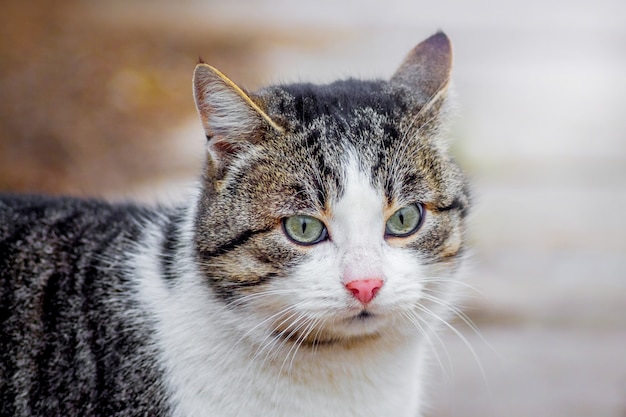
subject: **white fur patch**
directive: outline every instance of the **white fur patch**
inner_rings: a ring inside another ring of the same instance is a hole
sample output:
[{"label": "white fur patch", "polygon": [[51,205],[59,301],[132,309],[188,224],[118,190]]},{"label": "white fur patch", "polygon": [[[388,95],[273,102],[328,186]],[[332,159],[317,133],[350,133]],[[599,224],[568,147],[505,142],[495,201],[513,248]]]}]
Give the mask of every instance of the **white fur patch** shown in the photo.
[{"label": "white fur patch", "polygon": [[336,204],[333,210],[333,218],[329,226],[333,241],[341,253],[342,283],[346,283],[352,280],[374,278],[385,279],[382,267],[382,260],[384,241],[385,220],[383,217],[384,197],[378,190],[374,190],[369,180],[359,168],[356,160],[352,159],[346,169],[346,183],[344,195]]},{"label": "white fur patch", "polygon": [[[358,167],[357,159],[352,159],[346,168],[345,194],[332,207],[333,215],[328,224],[330,239],[309,248],[307,261],[298,266],[292,276],[271,281],[268,288],[250,295],[237,306],[227,307],[215,297],[196,266],[191,246],[194,211],[190,210],[181,241],[188,242],[178,249],[176,265],[180,276],[167,282],[161,275],[158,259],[162,234],[160,225],[154,225],[146,235],[131,266],[138,278],[138,301],[155,318],[157,343],[175,417],[249,417],[258,416],[281,417],[378,417],[382,416],[413,417],[420,411],[423,371],[423,338],[403,312],[411,310],[421,298],[425,271],[414,254],[403,248],[390,246],[385,240],[384,195],[370,184],[370,180]],[[365,321],[355,318],[363,308],[344,287],[346,279],[381,278],[385,283],[367,309],[375,315]],[[354,344],[305,347],[274,337],[275,326],[281,323],[289,329],[325,338],[354,339]]]}]

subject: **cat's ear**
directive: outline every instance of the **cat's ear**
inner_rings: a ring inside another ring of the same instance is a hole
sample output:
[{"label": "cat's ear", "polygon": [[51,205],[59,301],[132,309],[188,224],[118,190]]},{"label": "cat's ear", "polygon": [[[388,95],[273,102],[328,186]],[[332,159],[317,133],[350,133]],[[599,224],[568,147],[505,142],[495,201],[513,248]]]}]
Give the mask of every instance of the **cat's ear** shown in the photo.
[{"label": "cat's ear", "polygon": [[217,69],[204,63],[200,63],[195,67],[193,82],[195,103],[207,137],[212,155],[218,164],[225,162],[243,146],[260,142],[266,128],[282,131],[282,128],[273,121],[253,98]]},{"label": "cat's ear", "polygon": [[439,32],[413,47],[391,79],[391,83],[403,85],[415,94],[416,103],[421,107],[426,106],[444,96],[449,83],[452,66],[452,47],[449,39],[443,32]]}]

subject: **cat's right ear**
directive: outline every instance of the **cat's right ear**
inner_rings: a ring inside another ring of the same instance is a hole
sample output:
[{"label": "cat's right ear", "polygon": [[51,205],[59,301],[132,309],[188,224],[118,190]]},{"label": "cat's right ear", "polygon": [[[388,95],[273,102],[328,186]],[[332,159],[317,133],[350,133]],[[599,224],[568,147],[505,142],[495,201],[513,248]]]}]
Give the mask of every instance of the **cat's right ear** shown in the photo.
[{"label": "cat's right ear", "polygon": [[423,41],[412,49],[391,79],[391,83],[402,85],[412,91],[416,102],[422,109],[429,106],[445,96],[450,79],[452,64],[452,46],[448,37],[443,32],[439,32]]},{"label": "cat's right ear", "polygon": [[282,128],[271,119],[260,106],[260,100],[255,101],[252,97],[217,69],[204,63],[200,63],[195,67],[193,82],[195,103],[203,125],[209,144],[209,150],[214,163],[220,172],[239,150],[251,144],[256,144],[262,140],[263,133],[267,128],[282,131]]}]

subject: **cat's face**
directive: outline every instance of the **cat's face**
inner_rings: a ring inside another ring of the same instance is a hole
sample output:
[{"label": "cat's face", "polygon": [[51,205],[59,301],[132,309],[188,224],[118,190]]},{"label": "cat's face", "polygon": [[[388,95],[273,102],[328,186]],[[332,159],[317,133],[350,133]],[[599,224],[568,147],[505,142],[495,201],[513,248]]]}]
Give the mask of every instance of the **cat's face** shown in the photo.
[{"label": "cat's face", "polygon": [[271,337],[314,345],[347,344],[428,329],[446,305],[447,287],[457,266],[464,242],[463,220],[469,203],[466,185],[460,172],[447,155],[439,137],[449,67],[441,69],[450,48],[445,35],[437,35],[417,46],[390,82],[343,81],[324,86],[298,85],[271,87],[252,96],[244,93],[210,66],[199,66],[196,75],[196,99],[210,140],[204,191],[199,203],[195,239],[198,263],[215,295],[231,308],[242,313],[250,337]]}]

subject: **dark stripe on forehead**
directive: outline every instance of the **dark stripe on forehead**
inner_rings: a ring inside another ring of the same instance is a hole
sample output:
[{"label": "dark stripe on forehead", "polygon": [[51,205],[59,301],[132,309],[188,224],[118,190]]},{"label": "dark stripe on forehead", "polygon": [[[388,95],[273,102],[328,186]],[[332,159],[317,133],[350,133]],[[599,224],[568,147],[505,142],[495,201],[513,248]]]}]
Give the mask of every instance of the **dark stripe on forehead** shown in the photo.
[{"label": "dark stripe on forehead", "polygon": [[343,151],[337,146],[331,146],[325,142],[327,138],[322,136],[319,130],[314,129],[304,137],[303,144],[306,148],[305,159],[298,162],[300,164],[294,168],[301,172],[295,176],[300,180],[308,182],[312,187],[313,193],[307,194],[307,198],[311,198],[319,209],[323,209],[327,207],[328,199],[333,196],[333,191],[337,191],[342,189],[341,176],[342,178],[341,162],[338,155]]},{"label": "dark stripe on forehead", "polygon": [[267,233],[274,230],[274,226],[270,228],[261,229],[255,230],[246,230],[242,232],[229,241],[220,245],[216,248],[210,251],[203,251],[199,254],[205,259],[209,259],[218,256],[222,255],[239,247],[245,244],[253,237],[260,234]]}]

